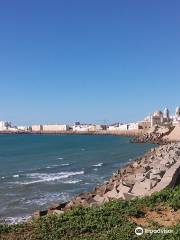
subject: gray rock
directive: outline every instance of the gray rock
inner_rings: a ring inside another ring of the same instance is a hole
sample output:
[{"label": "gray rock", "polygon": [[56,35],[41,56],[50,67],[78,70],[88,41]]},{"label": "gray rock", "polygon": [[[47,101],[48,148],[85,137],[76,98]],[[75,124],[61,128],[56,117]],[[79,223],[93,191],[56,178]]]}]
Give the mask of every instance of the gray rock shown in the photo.
[{"label": "gray rock", "polygon": [[178,156],[180,156],[180,151],[179,150],[174,153]]}]

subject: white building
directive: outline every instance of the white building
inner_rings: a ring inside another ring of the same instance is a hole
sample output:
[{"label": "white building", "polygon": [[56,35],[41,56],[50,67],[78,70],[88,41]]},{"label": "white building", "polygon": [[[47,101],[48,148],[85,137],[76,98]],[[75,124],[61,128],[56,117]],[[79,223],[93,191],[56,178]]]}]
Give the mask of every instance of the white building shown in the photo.
[{"label": "white building", "polygon": [[118,130],[118,126],[112,125],[111,124],[108,128],[109,131],[117,131]]},{"label": "white building", "polygon": [[151,127],[157,125],[161,126],[174,125],[180,124],[180,108],[178,107],[177,106],[176,111],[174,116],[170,116],[170,113],[168,108],[165,108],[163,113],[159,110],[158,110],[152,114],[153,115],[146,117],[144,120],[144,124],[145,122],[149,124],[149,122]]},{"label": "white building", "polygon": [[44,132],[63,132],[69,130],[69,126],[64,124],[63,125],[59,124],[50,124],[46,125],[43,125],[42,128]]},{"label": "white building", "polygon": [[163,113],[164,120],[165,118],[168,122],[170,119],[170,113],[168,108],[165,108],[164,111],[164,115]]},{"label": "white building", "polygon": [[128,126],[128,130],[139,130],[140,128],[140,127],[139,123],[130,123]]},{"label": "white building", "polygon": [[31,128],[32,132],[42,132],[43,130],[43,129],[42,125],[32,125]]},{"label": "white building", "polygon": [[29,129],[29,127],[25,126],[19,126],[16,128],[20,131],[28,131]]},{"label": "white building", "polygon": [[73,127],[73,131],[76,132],[88,132],[89,130],[89,125],[74,125]]},{"label": "white building", "polygon": [[128,130],[128,124],[119,124],[118,129],[118,130],[123,131],[124,131]]},{"label": "white building", "polygon": [[172,122],[174,126],[179,125],[180,125],[180,107],[177,107],[175,112],[175,116],[173,118],[173,122]]},{"label": "white building", "polygon": [[160,110],[156,110],[158,111],[155,111],[151,117],[151,126],[158,125],[162,125],[163,123],[163,114]]},{"label": "white building", "polygon": [[0,131],[4,131],[9,130],[7,129],[11,127],[11,123],[6,121],[0,121]]}]

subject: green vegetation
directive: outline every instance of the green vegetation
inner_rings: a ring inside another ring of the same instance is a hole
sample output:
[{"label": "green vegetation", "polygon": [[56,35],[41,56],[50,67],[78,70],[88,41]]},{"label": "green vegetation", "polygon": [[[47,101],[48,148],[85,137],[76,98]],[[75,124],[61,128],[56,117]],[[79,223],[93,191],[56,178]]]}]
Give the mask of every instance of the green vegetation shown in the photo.
[{"label": "green vegetation", "polygon": [[[134,231],[137,225],[132,221],[132,217],[139,218],[145,218],[146,212],[154,210],[160,207],[177,210],[180,209],[180,185],[174,189],[166,189],[149,197],[127,201],[120,200],[107,203],[100,207],[92,208],[86,208],[78,207],[68,211],[62,215],[51,215],[35,220],[30,223],[19,225],[10,226],[4,225],[0,225],[0,239],[4,239],[13,240],[17,239],[21,240],[25,239],[34,240],[93,240],[97,239],[100,240],[131,240],[135,239],[158,240],[175,240],[180,239],[180,223],[175,224],[177,225],[168,228],[173,230],[173,233],[163,234],[144,234],[140,236],[135,235]],[[166,228],[157,224],[154,219],[146,228],[151,229]]]}]

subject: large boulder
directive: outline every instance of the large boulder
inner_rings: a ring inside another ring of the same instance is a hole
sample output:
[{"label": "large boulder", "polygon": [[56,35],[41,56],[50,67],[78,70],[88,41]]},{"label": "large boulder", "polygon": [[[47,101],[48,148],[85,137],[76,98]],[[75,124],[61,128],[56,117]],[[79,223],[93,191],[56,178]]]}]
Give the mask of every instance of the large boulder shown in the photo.
[{"label": "large boulder", "polygon": [[108,192],[103,196],[106,197],[107,197],[111,199],[116,199],[118,195],[118,193],[115,187],[114,189]]},{"label": "large boulder", "polygon": [[98,205],[105,204],[103,203],[109,202],[109,198],[108,197],[104,197],[97,195],[95,196],[94,196],[93,200],[94,198],[94,200],[97,204]]},{"label": "large boulder", "polygon": [[122,184],[118,186],[117,189],[118,193],[116,197],[118,199],[125,199],[124,193],[129,193],[131,189],[130,187],[126,186],[125,186]]},{"label": "large boulder", "polygon": [[144,195],[155,186],[156,182],[156,181],[148,179],[144,179],[146,180],[142,182],[136,182],[134,186],[133,187],[131,192],[135,194],[136,195],[140,196]]},{"label": "large boulder", "polygon": [[124,178],[122,181],[122,183],[124,186],[131,187],[135,184],[136,180],[134,173],[133,175],[128,175],[125,177]]}]

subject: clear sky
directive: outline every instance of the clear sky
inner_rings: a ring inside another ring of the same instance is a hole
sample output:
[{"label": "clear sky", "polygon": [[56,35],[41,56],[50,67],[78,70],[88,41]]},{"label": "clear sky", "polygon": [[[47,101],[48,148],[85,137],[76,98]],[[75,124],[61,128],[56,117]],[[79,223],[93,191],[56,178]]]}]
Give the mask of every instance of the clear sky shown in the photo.
[{"label": "clear sky", "polygon": [[71,123],[75,121],[88,122],[101,122],[128,121],[141,119],[158,108],[169,107],[172,112],[180,102],[180,0],[153,0],[149,1],[141,0],[33,0],[26,1],[22,0],[0,1],[0,120],[9,120],[18,124],[46,123]]}]

